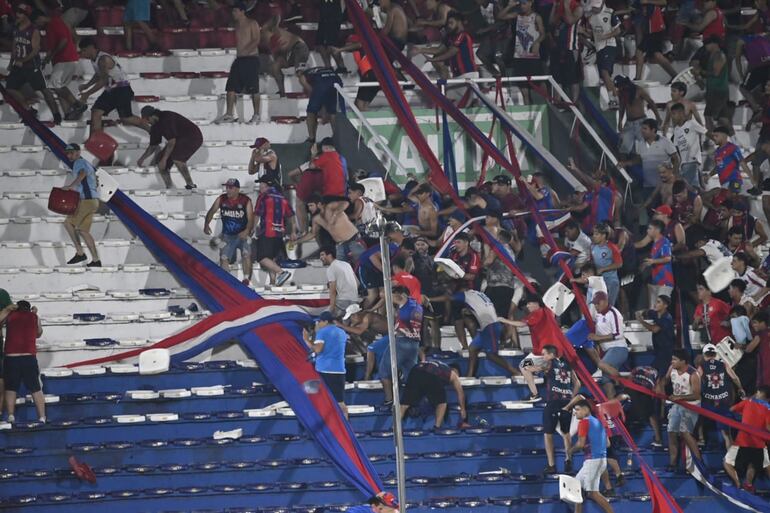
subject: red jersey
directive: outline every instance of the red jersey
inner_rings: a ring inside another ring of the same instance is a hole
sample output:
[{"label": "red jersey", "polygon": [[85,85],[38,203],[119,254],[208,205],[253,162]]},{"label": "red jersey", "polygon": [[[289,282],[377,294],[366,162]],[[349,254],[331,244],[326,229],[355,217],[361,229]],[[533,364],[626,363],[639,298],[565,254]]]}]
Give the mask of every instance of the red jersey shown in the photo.
[{"label": "red jersey", "polygon": [[[478,276],[481,266],[481,260],[479,254],[470,247],[465,255],[459,255],[461,254],[453,249],[450,254],[450,259],[454,261],[459,267],[463,269],[465,276],[462,280],[459,280],[461,283],[459,290],[473,289],[474,281]],[[473,277],[469,279],[467,275],[473,275]]]},{"label": "red jersey", "polygon": [[52,58],[53,65],[62,62],[78,62],[79,58],[79,54],[74,42],[72,31],[63,20],[59,14],[51,17],[50,22],[46,25],[45,44],[46,49],[49,54],[56,48],[60,41],[67,41],[61,51]]},{"label": "red jersey", "polygon": [[407,272],[400,272],[393,275],[392,280],[398,284],[405,286],[409,291],[409,296],[420,304],[422,300],[421,289],[421,284],[418,278]]},{"label": "red jersey", "polygon": [[19,311],[17,310],[10,313],[6,319],[6,329],[5,354],[36,354],[36,342],[38,331],[38,315],[29,311]]},{"label": "red jersey", "polygon": [[254,213],[260,220],[259,228],[257,235],[272,238],[282,238],[285,232],[285,220],[295,215],[287,199],[274,188],[270,188],[267,192],[260,194],[257,199]]},{"label": "red jersey", "polygon": [[347,168],[345,159],[336,151],[329,151],[322,153],[311,162],[311,167],[317,168],[321,170],[323,178],[323,196],[347,196]]},{"label": "red jersey", "polygon": [[[763,430],[767,430],[767,427],[770,422],[770,410],[767,405],[757,401],[749,399],[740,402],[731,408],[731,410],[742,415],[742,423]],[[740,447],[755,448],[765,448],[766,442],[762,439],[749,434],[740,430],[735,439],[735,445]]]},{"label": "red jersey", "polygon": [[451,45],[457,48],[457,52],[450,62],[450,66],[454,77],[463,75],[477,70],[473,47],[473,41],[469,33],[462,31],[452,38]]},{"label": "red jersey", "polygon": [[730,306],[721,300],[716,298],[711,298],[705,311],[703,303],[698,304],[695,311],[695,318],[702,318],[710,338],[710,342],[715,344],[721,341],[725,337],[731,336],[731,329],[723,326],[722,323],[729,320]]},{"label": "red jersey", "polygon": [[724,14],[718,7],[713,10],[716,14],[716,18],[705,27],[702,33],[702,37],[703,41],[707,41],[710,37],[715,36],[719,37],[722,40],[724,40],[726,31]]}]

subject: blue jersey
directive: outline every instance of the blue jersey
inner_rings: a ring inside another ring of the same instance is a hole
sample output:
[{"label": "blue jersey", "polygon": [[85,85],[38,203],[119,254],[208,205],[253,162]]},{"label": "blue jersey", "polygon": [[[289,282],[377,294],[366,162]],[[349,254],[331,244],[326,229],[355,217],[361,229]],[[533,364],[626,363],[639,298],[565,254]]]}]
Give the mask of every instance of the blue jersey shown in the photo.
[{"label": "blue jersey", "polygon": [[423,308],[413,299],[409,298],[405,304],[399,308],[396,321],[395,329],[397,336],[404,337],[418,341],[421,339],[423,312]]},{"label": "blue jersey", "polygon": [[316,355],[315,366],[317,372],[343,374],[346,372],[345,365],[345,350],[348,337],[347,333],[339,327],[332,325],[328,325],[316,331],[315,342],[323,342],[323,348],[321,352]]},{"label": "blue jersey", "polygon": [[[379,244],[375,244],[366,250],[360,255],[359,260],[359,265],[376,271],[376,269],[370,260],[371,257],[381,253],[381,249]],[[391,259],[395,257],[399,250],[398,244],[393,243],[389,243],[390,253]]]},{"label": "blue jersey", "polygon": [[220,195],[220,214],[223,228],[221,232],[225,235],[236,235],[245,230],[248,224],[248,215],[247,211],[250,200],[246,195],[239,193],[236,197],[231,199],[225,194]]},{"label": "blue jersey", "polygon": [[85,172],[85,178],[76,186],[72,188],[80,194],[80,199],[97,199],[96,189],[97,185],[96,180],[96,171],[93,165],[83,158],[79,158],[73,162],[73,165],[70,171],[73,180],[77,178],[81,172]]},{"label": "blue jersey", "polygon": [[[622,257],[618,248],[614,243],[609,242],[604,245],[592,245],[591,250],[592,260],[597,269],[606,267],[618,260],[622,261]],[[605,281],[619,281],[617,270],[612,270],[602,273],[602,276]]]},{"label": "blue jersey", "polygon": [[597,459],[606,458],[607,442],[607,435],[605,429],[600,420],[590,414],[588,417],[580,420],[578,427],[578,437],[586,437],[585,456],[586,459]]},{"label": "blue jersey", "polygon": [[723,186],[732,183],[742,184],[742,180],[740,167],[740,163],[743,159],[741,151],[735,144],[729,142],[724,145],[716,149],[714,153],[715,169],[718,175],[720,183]]},{"label": "blue jersey", "polygon": [[307,69],[303,72],[304,76],[314,88],[322,82],[329,81],[342,83],[339,77],[331,67],[315,67]]},{"label": "blue jersey", "polygon": [[727,382],[727,374],[724,362],[715,359],[710,361],[704,361],[702,365],[703,373],[701,380],[702,398],[711,401],[721,401],[729,398],[729,390]]},{"label": "blue jersey", "polygon": [[346,512],[349,513],[373,513],[373,511],[372,506],[368,505],[361,505],[359,506],[354,506],[347,508]]}]

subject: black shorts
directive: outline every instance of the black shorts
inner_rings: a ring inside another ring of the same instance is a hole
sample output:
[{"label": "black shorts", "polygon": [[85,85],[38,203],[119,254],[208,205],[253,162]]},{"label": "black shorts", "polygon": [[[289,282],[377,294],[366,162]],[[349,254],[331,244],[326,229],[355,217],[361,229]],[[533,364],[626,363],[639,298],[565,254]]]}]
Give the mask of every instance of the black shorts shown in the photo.
[{"label": "black shorts", "polygon": [[320,375],[326,384],[335,400],[339,403],[344,402],[345,380],[346,376],[344,373],[329,373],[319,372]]},{"label": "black shorts", "polygon": [[515,291],[512,287],[500,286],[488,286],[485,290],[485,294],[489,297],[494,307],[498,317],[507,317],[509,312],[513,295]]},{"label": "black shorts", "polygon": [[763,471],[764,455],[764,448],[739,447],[736,457],[735,464],[735,469],[739,476],[745,475],[749,465],[753,466],[756,473],[759,474]]},{"label": "black shorts", "polygon": [[91,110],[100,110],[106,115],[116,110],[121,119],[133,116],[132,106],[131,104],[134,97],[134,92],[130,86],[120,86],[109,90],[105,90],[97,99]]},{"label": "black shorts", "polygon": [[30,66],[24,66],[22,67],[12,67],[6,81],[6,85],[7,89],[16,90],[20,90],[26,83],[35,91],[41,91],[47,89],[47,86],[41,69]]},{"label": "black shorts", "polygon": [[705,97],[705,107],[704,116],[714,119],[725,118],[729,118],[729,107],[728,103],[729,99],[729,92],[727,91],[720,92],[710,91],[707,90]]},{"label": "black shorts", "polygon": [[285,245],[282,237],[270,237],[262,236],[257,238],[255,244],[256,246],[254,254],[256,255],[256,261],[260,261],[263,259],[276,259],[283,256],[285,252]]},{"label": "black shorts", "polygon": [[606,71],[611,76],[613,76],[614,66],[617,54],[617,46],[607,46],[597,52],[596,59],[597,68],[600,74],[602,71]]},{"label": "black shorts", "polygon": [[408,377],[401,402],[403,405],[414,406],[418,405],[423,397],[427,397],[429,402],[433,407],[447,402],[445,386],[441,379],[435,375],[425,372],[418,368],[413,368]]},{"label": "black shorts", "polygon": [[236,57],[231,66],[225,89],[228,92],[234,92],[240,94],[259,94],[259,80],[260,60],[258,56],[249,56],[247,57]]},{"label": "black shorts", "polygon": [[571,412],[562,409],[569,403],[569,399],[554,399],[546,402],[543,411],[543,417],[542,421],[544,434],[554,434],[558,425],[563,433],[569,433],[572,416]]},{"label": "black shorts", "polygon": [[659,31],[661,32],[649,33],[644,35],[639,48],[647,57],[651,57],[656,53],[662,53],[664,47],[665,37],[665,31]]},{"label": "black shorts", "polygon": [[[370,104],[380,91],[380,86],[367,86],[365,87],[360,87],[357,92],[356,99],[358,101],[363,101]],[[361,77],[361,82],[379,82],[373,70],[370,70]]]},{"label": "black shorts", "polygon": [[647,422],[649,418],[655,414],[655,399],[652,397],[642,393],[632,390],[627,390],[626,392],[630,398],[630,406],[627,412],[627,417],[631,420],[642,422]]},{"label": "black shorts", "polygon": [[384,287],[384,283],[383,274],[371,265],[360,265],[358,269],[357,276],[361,284],[366,290],[377,289]]},{"label": "black shorts", "polygon": [[551,59],[551,73],[558,84],[565,86],[571,86],[580,82],[580,73],[578,65],[578,61],[573,50],[561,49],[557,49],[553,51]]},{"label": "black shorts", "polygon": [[336,114],[338,103],[338,93],[335,87],[336,83],[342,85],[341,79],[335,77],[328,79],[318,80],[313,85],[312,92],[309,98],[306,110],[307,113],[318,114],[323,108],[328,115]]},{"label": "black shorts", "polygon": [[[543,73],[542,61],[539,59],[525,59],[512,59],[511,64],[514,76],[535,76]],[[518,83],[522,86],[526,84]]]},{"label": "black shorts", "polygon": [[770,79],[770,63],[756,68],[748,72],[742,85],[746,90],[752,91],[759,87],[763,87],[765,83]]},{"label": "black shorts", "polygon": [[41,390],[40,373],[37,358],[33,355],[25,355],[23,356],[6,356],[4,360],[3,369],[3,377],[5,390],[19,393],[20,385],[23,383],[28,393],[34,393]]},{"label": "black shorts", "polygon": [[340,2],[334,1],[332,2],[321,2],[321,4],[316,35],[316,44],[320,46],[336,46],[339,41],[339,35],[341,26],[343,19]]}]

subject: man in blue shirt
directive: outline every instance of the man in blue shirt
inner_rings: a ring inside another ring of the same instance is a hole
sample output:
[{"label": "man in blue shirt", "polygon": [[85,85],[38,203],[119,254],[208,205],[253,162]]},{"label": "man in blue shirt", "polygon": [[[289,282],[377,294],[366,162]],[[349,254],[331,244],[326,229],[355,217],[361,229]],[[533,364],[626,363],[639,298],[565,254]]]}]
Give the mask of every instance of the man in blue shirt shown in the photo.
[{"label": "man in blue shirt", "polygon": [[85,242],[92,257],[92,261],[86,267],[101,267],[101,263],[94,240],[90,232],[93,216],[98,211],[99,201],[97,193],[96,169],[81,156],[79,144],[70,143],[65,148],[65,153],[67,157],[73,164],[68,176],[69,184],[62,189],[76,191],[81,195],[76,211],[65,219],[64,226],[74,244],[77,254],[66,263],[69,265],[79,263],[87,260],[81,240]]},{"label": "man in blue shirt", "polygon": [[317,318],[315,326],[315,335],[312,343],[308,343],[315,354],[315,368],[328,387],[332,395],[338,403],[346,419],[348,414],[344,399],[346,369],[345,364],[345,352],[348,336],[345,331],[333,324],[334,318],[331,312],[325,311]]},{"label": "man in blue shirt", "polygon": [[[614,513],[613,509],[607,500],[600,492],[600,480],[607,467],[607,434],[600,420],[591,415],[591,407],[587,401],[582,400],[573,405],[573,410],[579,422],[578,427],[578,442],[567,450],[567,457],[571,459],[572,455],[581,450],[585,451],[584,462],[576,477],[581,484],[581,488],[587,492],[587,496],[595,502],[606,513]],[[575,513],[582,513],[584,503],[577,503]]]},{"label": "man in blue shirt", "polygon": [[381,492],[368,500],[366,505],[355,506],[347,508],[346,513],[397,513],[399,505],[394,495],[388,492]]},{"label": "man in blue shirt", "polygon": [[[422,329],[423,309],[414,299],[410,298],[408,289],[401,284],[392,288],[392,296],[394,305],[398,308],[395,325],[395,336],[397,368],[402,382],[406,382],[410,372],[417,363]],[[390,346],[384,349],[379,365],[378,374],[382,383],[385,397],[384,407],[390,407],[393,401],[392,388],[392,376],[390,358]]]},{"label": "man in blue shirt", "polygon": [[659,376],[663,376],[667,373],[668,369],[671,364],[671,358],[675,343],[674,319],[668,311],[672,299],[666,295],[659,295],[656,300],[653,309],[646,311],[637,311],[636,318],[642,325],[646,329],[652,333],[652,338],[654,357],[652,366],[657,370]]}]

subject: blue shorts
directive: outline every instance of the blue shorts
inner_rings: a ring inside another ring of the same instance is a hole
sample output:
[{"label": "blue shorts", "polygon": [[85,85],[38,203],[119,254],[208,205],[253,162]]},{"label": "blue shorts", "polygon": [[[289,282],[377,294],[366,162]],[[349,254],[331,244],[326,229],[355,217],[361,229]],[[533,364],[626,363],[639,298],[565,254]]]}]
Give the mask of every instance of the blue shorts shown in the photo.
[{"label": "blue shorts", "polygon": [[[626,347],[612,347],[605,351],[602,359],[601,360],[602,362],[611,366],[619,371],[628,359],[629,353],[629,349]],[[602,384],[609,382],[610,380],[603,376],[598,382]]]},{"label": "blue shorts", "polygon": [[471,342],[469,346],[478,348],[486,353],[493,354],[498,354],[499,344],[502,332],[502,325],[498,322],[494,322],[483,329],[478,331],[476,335]]},{"label": "blue shorts", "polygon": [[368,345],[367,350],[370,352],[374,353],[376,361],[380,361],[382,356],[388,347],[388,336],[384,336],[374,341]]},{"label": "blue shorts", "polygon": [[[417,364],[420,341],[415,339],[411,339],[404,337],[396,337],[396,352],[397,368],[400,374],[402,382],[406,381],[412,368]],[[388,378],[392,378],[390,359],[390,348],[387,344],[378,368],[378,375],[380,379]]]},{"label": "blue shorts", "polygon": [[613,76],[614,66],[616,61],[617,47],[613,46],[606,46],[597,52],[596,59],[597,66],[599,73],[606,71],[611,76]]},{"label": "blue shorts", "polygon": [[698,414],[693,411],[686,409],[682,406],[675,403],[668,412],[668,421],[667,432],[672,433],[691,433],[694,431],[698,418]]},{"label": "blue shorts", "polygon": [[223,244],[220,250],[220,260],[226,259],[231,264],[236,261],[236,254],[238,250],[240,250],[242,260],[251,260],[251,241],[249,238],[245,239],[240,238],[237,234],[233,235],[226,234],[222,234],[221,237]]},{"label": "blue shorts", "polygon": [[150,6],[151,2],[148,0],[128,0],[128,1],[125,7],[123,20],[127,23],[136,22],[146,22],[150,21]]},{"label": "blue shorts", "polygon": [[371,265],[360,265],[357,272],[359,280],[366,290],[383,288],[384,286],[383,274]]},{"label": "blue shorts", "polygon": [[338,98],[338,94],[334,84],[343,82],[338,78],[334,79],[329,79],[317,80],[313,87],[308,103],[306,112],[315,114],[319,113],[324,108],[327,114],[334,114],[337,112]]}]

